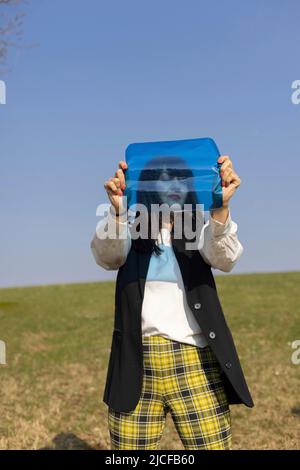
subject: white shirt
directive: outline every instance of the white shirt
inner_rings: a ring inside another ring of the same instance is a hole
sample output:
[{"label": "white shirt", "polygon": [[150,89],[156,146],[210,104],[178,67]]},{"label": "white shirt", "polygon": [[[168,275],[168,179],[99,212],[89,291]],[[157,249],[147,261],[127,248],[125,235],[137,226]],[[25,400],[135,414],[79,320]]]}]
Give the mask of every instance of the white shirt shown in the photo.
[{"label": "white shirt", "polygon": [[[152,254],[147,275],[141,315],[142,319],[142,335],[160,335],[181,342],[202,347],[208,344],[192,312],[187,303],[185,290],[180,269],[171,243],[169,230],[163,227],[158,236],[157,242],[164,251],[161,255]],[[233,222],[229,211],[228,217],[224,225],[210,216],[208,221],[202,225],[199,241],[198,248],[203,259],[213,268],[226,272],[230,272],[243,252],[243,248],[237,237],[237,224]],[[91,248],[97,264],[108,270],[115,270],[124,264],[131,247],[130,222],[117,217],[116,219],[110,210],[107,216],[99,224],[91,244]],[[109,231],[105,239],[98,238],[109,221],[113,234],[116,230],[117,236],[114,240]]]},{"label": "white shirt", "polygon": [[200,327],[195,318],[187,303],[184,286],[181,273],[170,239],[170,233],[168,229],[162,228],[158,238],[158,244],[164,250],[162,254],[158,255],[153,254],[151,257],[145,285],[144,297],[142,307],[142,335],[148,336],[155,335],[160,335],[173,340],[202,347],[208,344],[201,331]]}]

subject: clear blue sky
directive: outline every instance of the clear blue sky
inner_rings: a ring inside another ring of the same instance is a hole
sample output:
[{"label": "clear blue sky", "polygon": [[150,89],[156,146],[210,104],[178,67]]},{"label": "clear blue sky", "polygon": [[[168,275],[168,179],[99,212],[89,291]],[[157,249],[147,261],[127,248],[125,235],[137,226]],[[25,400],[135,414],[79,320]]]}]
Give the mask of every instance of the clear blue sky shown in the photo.
[{"label": "clear blue sky", "polygon": [[300,175],[300,106],[291,103],[291,83],[299,78],[300,6],[299,0],[205,1],[137,1],[61,0],[57,2],[31,0],[24,23],[23,46],[34,44],[10,55],[11,72],[4,76],[7,87],[7,105],[0,105],[0,201],[1,219],[0,242],[0,286],[8,286],[89,281],[115,278],[116,271],[106,271],[95,264],[89,246],[97,223],[95,212],[98,204],[107,200],[102,183],[113,174],[129,143],[210,136],[216,141],[221,153],[230,155],[242,182],[231,202],[232,219],[237,222],[244,252],[233,273],[299,270],[299,209],[298,182]]}]

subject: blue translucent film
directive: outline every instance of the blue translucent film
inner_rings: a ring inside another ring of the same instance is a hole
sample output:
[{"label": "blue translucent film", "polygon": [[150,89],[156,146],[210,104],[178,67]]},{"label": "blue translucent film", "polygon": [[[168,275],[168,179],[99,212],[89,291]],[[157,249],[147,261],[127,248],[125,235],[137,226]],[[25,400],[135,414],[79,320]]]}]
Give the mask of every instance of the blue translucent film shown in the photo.
[{"label": "blue translucent film", "polygon": [[145,204],[148,208],[150,204],[165,204],[179,211],[196,209],[196,204],[202,205],[200,209],[206,211],[222,207],[222,188],[219,170],[221,165],[217,161],[220,155],[219,151],[214,141],[210,138],[196,138],[183,140],[135,143],[130,144],[127,148],[125,157],[128,167],[125,171],[125,179],[126,187],[123,195],[127,197],[127,207],[134,210],[136,204]]}]

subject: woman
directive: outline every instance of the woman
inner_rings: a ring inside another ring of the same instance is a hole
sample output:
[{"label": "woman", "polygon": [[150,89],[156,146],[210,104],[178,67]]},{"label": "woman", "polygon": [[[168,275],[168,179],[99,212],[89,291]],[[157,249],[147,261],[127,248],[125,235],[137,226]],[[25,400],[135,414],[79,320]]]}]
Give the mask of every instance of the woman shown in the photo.
[{"label": "woman", "polygon": [[[117,239],[101,239],[95,234],[91,247],[97,263],[106,269],[118,269],[115,302],[115,322],[104,399],[108,406],[108,420],[112,449],[128,450],[147,449],[157,449],[164,429],[166,414],[170,411],[177,430],[185,449],[232,449],[230,403],[243,403],[252,408],[253,402],[244,377],[230,332],[222,312],[210,267],[229,272],[244,251],[237,237],[237,226],[231,219],[228,202],[240,184],[240,179],[233,169],[229,156],[223,156],[218,159],[223,191],[223,206],[211,212],[209,219],[202,227],[197,250],[186,250],[184,233],[180,241],[172,237],[174,219],[163,224],[161,218],[157,238],[148,230],[148,239],[131,239],[131,231],[122,202],[127,164],[123,161],[119,162],[119,170],[104,185],[111,203],[108,219],[113,222],[118,235]],[[176,199],[177,190],[163,189],[159,186],[164,179],[173,185],[178,183],[178,178],[161,169],[156,190],[165,196],[164,201],[170,202]],[[180,203],[186,202],[190,194],[186,193]],[[173,192],[174,198],[168,199]]]}]

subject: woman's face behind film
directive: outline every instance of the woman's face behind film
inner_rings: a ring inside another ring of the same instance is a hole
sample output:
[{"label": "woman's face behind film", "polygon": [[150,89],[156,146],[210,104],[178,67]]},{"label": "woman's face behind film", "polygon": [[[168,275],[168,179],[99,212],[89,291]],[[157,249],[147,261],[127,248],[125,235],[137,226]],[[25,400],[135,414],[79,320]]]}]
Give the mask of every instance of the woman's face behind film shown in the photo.
[{"label": "woman's face behind film", "polygon": [[160,200],[160,204],[165,204],[170,207],[175,205],[176,209],[182,209],[186,200],[188,192],[188,187],[186,182],[186,178],[181,176],[176,175],[176,173],[172,174],[165,167],[160,173],[158,180],[156,182],[156,189]]}]

